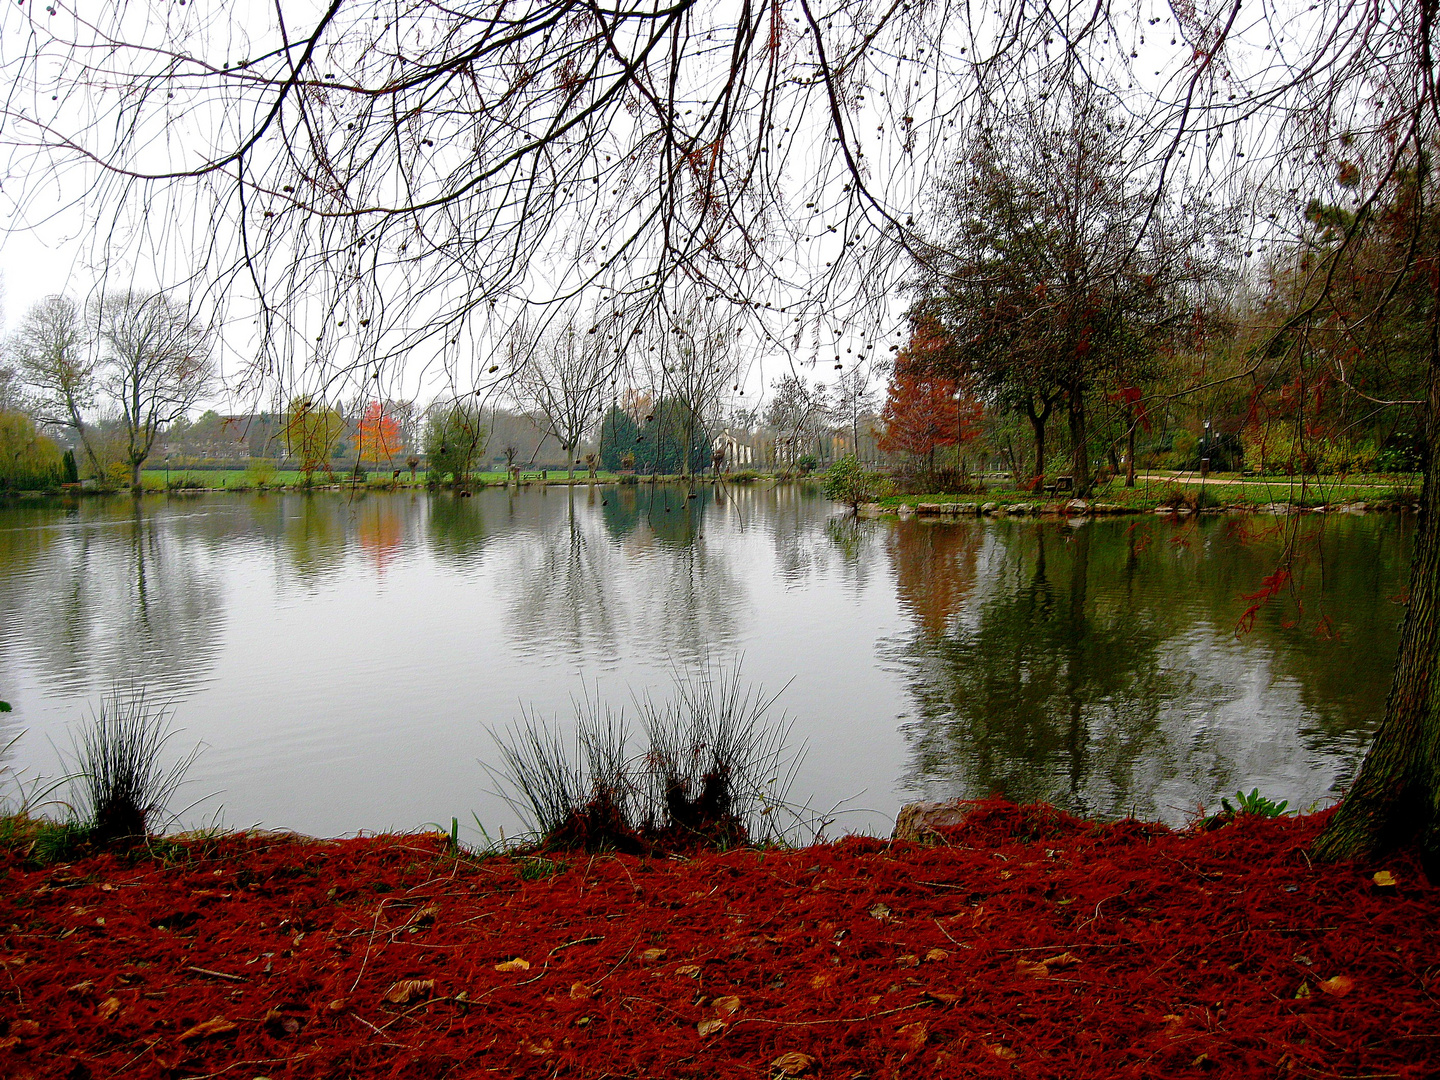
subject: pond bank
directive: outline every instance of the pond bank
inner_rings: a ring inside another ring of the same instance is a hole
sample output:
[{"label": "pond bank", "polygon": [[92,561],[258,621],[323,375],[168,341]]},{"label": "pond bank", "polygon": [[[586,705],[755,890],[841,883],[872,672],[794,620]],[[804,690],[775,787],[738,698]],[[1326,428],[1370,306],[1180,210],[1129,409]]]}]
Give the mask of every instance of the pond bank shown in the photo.
[{"label": "pond bank", "polygon": [[933,846],[858,838],[791,851],[740,850],[667,859],[583,855],[456,857],[437,834],[324,841],[245,833],[163,844],[162,858],[103,855],[37,870],[15,849],[0,854],[0,921],[7,930],[0,1058],[8,1077],[192,1076],[421,1077],[504,1075],[1010,1076],[1305,1075],[1430,1075],[1436,1011],[1426,987],[1440,940],[1437,895],[1407,855],[1371,865],[1312,866],[1304,853],[1325,818],[1245,819],[1208,833],[1130,822],[1090,824],[1049,809],[988,801]]},{"label": "pond bank", "polygon": [[873,518],[889,515],[903,518],[912,516],[950,518],[985,516],[1039,516],[1080,517],[1147,514],[1176,515],[1238,513],[1261,513],[1279,516],[1300,513],[1420,512],[1418,504],[1403,501],[1367,502],[1309,505],[1281,502],[1258,504],[1237,504],[1195,507],[1190,505],[1146,506],[1131,506],[1080,499],[1062,501],[1004,502],[897,502],[892,504],[872,503],[861,504],[857,509],[859,516]]}]

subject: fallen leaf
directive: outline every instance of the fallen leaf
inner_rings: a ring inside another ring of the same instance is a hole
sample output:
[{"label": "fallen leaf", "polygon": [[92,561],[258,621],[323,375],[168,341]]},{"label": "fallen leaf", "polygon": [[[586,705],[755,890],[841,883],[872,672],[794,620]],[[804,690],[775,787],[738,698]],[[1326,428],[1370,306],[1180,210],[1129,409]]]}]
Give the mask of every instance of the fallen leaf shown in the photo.
[{"label": "fallen leaf", "polygon": [[902,1048],[908,1054],[918,1053],[924,1046],[928,1038],[928,1024],[924,1022],[914,1022],[898,1028],[896,1033]]},{"label": "fallen leaf", "polygon": [[14,1049],[20,1045],[21,1040],[17,1037],[12,1036],[0,1039],[0,1051],[8,1051]]},{"label": "fallen leaf", "polygon": [[528,961],[521,958],[515,958],[493,966],[495,971],[505,973],[510,973],[528,971],[531,965]]},{"label": "fallen leaf", "polygon": [[780,1055],[770,1063],[772,1075],[794,1077],[806,1075],[815,1071],[818,1063],[816,1059],[810,1055],[797,1051],[791,1051]]},{"label": "fallen leaf", "polygon": [[40,1024],[33,1020],[18,1020],[10,1025],[10,1034],[23,1039],[37,1036],[40,1032]]},{"label": "fallen leaf", "polygon": [[110,1020],[118,1014],[121,1008],[121,1003],[118,997],[110,996],[100,1003],[97,1009],[97,1014],[101,1020]]},{"label": "fallen leaf", "polygon": [[1018,1055],[1014,1050],[1009,1047],[1002,1044],[985,1044],[987,1050],[1000,1060],[1010,1061],[1014,1060]]},{"label": "fallen leaf", "polygon": [[927,962],[942,962],[949,959],[949,954],[946,950],[939,948],[932,948],[925,953],[924,960]]},{"label": "fallen leaf", "polygon": [[923,992],[922,996],[927,999],[935,1003],[948,1006],[953,1004],[960,1000],[960,995],[942,991],[928,990]]},{"label": "fallen leaf", "polygon": [[1389,871],[1379,871],[1373,875],[1372,880],[1376,886],[1383,888],[1392,888],[1398,885],[1398,879]]},{"label": "fallen leaf", "polygon": [[700,1021],[697,1025],[697,1031],[702,1038],[712,1035],[724,1029],[725,1025],[725,1021],[718,1019],[707,1019]]},{"label": "fallen leaf", "polygon": [[833,975],[821,973],[811,977],[809,984],[812,990],[820,990],[830,985],[835,980]]},{"label": "fallen leaf", "polygon": [[330,1001],[326,1006],[327,1010],[334,1012],[339,1012],[344,1010],[347,1005],[347,999],[343,998],[338,998]]},{"label": "fallen leaf", "polygon": [[67,993],[78,995],[83,995],[87,993],[92,989],[94,985],[93,981],[88,979],[75,984],[67,988]]},{"label": "fallen leaf", "polygon": [[1311,997],[1311,992],[1307,982],[1303,980],[1294,996],[1296,1000],[1301,1000]]},{"label": "fallen leaf", "polygon": [[718,1015],[729,1016],[733,1015],[739,1009],[741,1002],[738,996],[729,995],[716,998],[713,1003],[713,1007]]},{"label": "fallen leaf", "polygon": [[595,992],[593,988],[582,982],[574,982],[570,988],[569,995],[572,1000],[587,1000],[595,996]]},{"label": "fallen leaf", "polygon": [[1317,983],[1318,988],[1326,994],[1339,997],[1347,994],[1354,989],[1354,979],[1344,975],[1339,975]]},{"label": "fallen leaf", "polygon": [[1046,959],[1041,962],[1045,967],[1052,969],[1058,968],[1063,969],[1078,965],[1082,962],[1081,958],[1068,951]]},{"label": "fallen leaf", "polygon": [[917,956],[910,954],[905,954],[896,958],[896,962],[897,966],[909,968],[919,967],[920,960]]},{"label": "fallen leaf", "polygon": [[431,903],[419,909],[412,920],[412,925],[421,927],[432,925],[436,920],[440,912],[439,904]]},{"label": "fallen leaf", "polygon": [[435,988],[435,979],[403,979],[393,984],[384,996],[384,1000],[392,1004],[403,1005],[415,1000],[422,1000],[429,997]]},{"label": "fallen leaf", "polygon": [[650,948],[642,952],[640,956],[640,962],[644,965],[653,965],[662,961],[667,956],[668,950],[663,948]]},{"label": "fallen leaf", "polygon": [[184,1042],[205,1038],[215,1037],[233,1032],[237,1029],[237,1025],[222,1016],[216,1016],[208,1020],[195,1025],[183,1032],[177,1037],[177,1041]]},{"label": "fallen leaf", "polygon": [[533,1055],[542,1056],[553,1053],[554,1044],[552,1039],[544,1038],[537,1042],[532,1041],[526,1037],[521,1039],[520,1048],[524,1051]]},{"label": "fallen leaf", "polygon": [[1015,973],[1037,979],[1049,977],[1049,969],[1045,963],[1033,963],[1018,957],[1015,962]]},{"label": "fallen leaf", "polygon": [[700,965],[690,964],[681,966],[676,968],[674,974],[681,976],[698,977],[701,971]]},{"label": "fallen leaf", "polygon": [[890,908],[882,903],[877,903],[868,910],[868,914],[872,917],[881,922],[892,921],[892,913]]}]

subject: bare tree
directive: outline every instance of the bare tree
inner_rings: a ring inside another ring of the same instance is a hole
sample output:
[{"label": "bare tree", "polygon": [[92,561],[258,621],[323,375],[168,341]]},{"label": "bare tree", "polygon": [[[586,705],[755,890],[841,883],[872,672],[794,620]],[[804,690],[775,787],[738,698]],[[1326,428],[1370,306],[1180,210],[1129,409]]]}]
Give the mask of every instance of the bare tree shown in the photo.
[{"label": "bare tree", "polygon": [[31,406],[42,424],[75,432],[96,478],[104,478],[91,430],[83,414],[95,406],[100,388],[97,366],[78,307],[65,296],[51,295],[31,306],[20,326],[7,343],[6,356],[16,365],[17,379],[25,384]]},{"label": "bare tree", "polygon": [[165,426],[186,415],[208,390],[214,374],[209,355],[209,335],[184,308],[177,306],[165,293],[128,293],[100,298],[95,313],[104,366],[103,383],[105,392],[118,408],[125,440],[124,459],[130,470],[132,494],[142,494],[141,469]]},{"label": "bare tree", "polygon": [[[653,398],[652,419],[656,440],[673,440],[678,446],[679,473],[687,477],[711,460],[710,434],[721,414],[728,393],[735,386],[740,362],[737,343],[737,321],[733,313],[691,291],[669,298],[664,314],[643,340],[642,370]],[[657,448],[657,462],[667,456]],[[703,454],[697,449],[702,442],[706,444]]]},{"label": "bare tree", "polygon": [[860,431],[862,418],[874,419],[878,393],[871,387],[871,374],[868,365],[854,364],[839,377],[834,384],[835,396],[831,406],[832,419],[839,425],[848,428],[851,439],[851,451],[858,459],[860,454]]},{"label": "bare tree", "polygon": [[569,479],[574,479],[575,456],[582,440],[599,422],[603,402],[614,393],[616,376],[623,354],[616,346],[617,319],[612,315],[597,316],[587,328],[572,318],[538,339],[519,347],[523,355],[515,379],[515,392],[522,406],[534,412],[544,433],[555,438],[566,452]]},{"label": "bare tree", "polygon": [[800,374],[788,373],[774,383],[772,387],[774,392],[765,412],[765,423],[776,430],[777,456],[783,450],[786,465],[793,467],[808,448],[818,442],[828,422],[831,406],[827,388],[822,384],[811,385]]}]

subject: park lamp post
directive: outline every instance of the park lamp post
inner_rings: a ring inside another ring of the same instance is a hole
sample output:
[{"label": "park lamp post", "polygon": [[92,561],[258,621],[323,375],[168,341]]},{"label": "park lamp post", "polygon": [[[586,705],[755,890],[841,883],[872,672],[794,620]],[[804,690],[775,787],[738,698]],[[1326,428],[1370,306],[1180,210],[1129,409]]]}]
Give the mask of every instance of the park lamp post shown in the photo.
[{"label": "park lamp post", "polygon": [[1208,476],[1209,466],[1209,450],[1210,436],[1212,423],[1211,419],[1207,418],[1203,422],[1204,433],[1202,442],[1201,465],[1201,476],[1202,482]]}]

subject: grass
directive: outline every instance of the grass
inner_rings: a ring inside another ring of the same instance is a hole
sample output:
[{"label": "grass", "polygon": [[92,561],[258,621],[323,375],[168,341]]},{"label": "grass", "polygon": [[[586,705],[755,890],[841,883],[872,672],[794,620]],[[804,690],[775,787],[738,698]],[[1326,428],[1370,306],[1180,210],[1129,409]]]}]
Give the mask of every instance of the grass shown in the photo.
[{"label": "grass", "polygon": [[544,848],[627,851],[633,853],[776,841],[783,831],[774,810],[781,809],[799,758],[787,752],[788,725],[783,716],[773,725],[767,718],[776,698],[742,685],[738,669],[728,674],[709,667],[677,679],[674,696],[660,702],[648,694],[634,700],[648,744],[642,752],[631,753],[629,726],[624,714],[589,698],[577,703],[574,749],[539,715],[526,711],[513,729],[494,735],[501,751],[501,768],[487,768],[500,783],[511,806],[529,821]]},{"label": "grass", "polygon": [[[1125,488],[1121,480],[1096,489],[1090,500],[1141,512],[1170,504],[1177,489],[1188,494],[1204,491],[1203,504],[1221,506],[1235,505],[1253,507],[1276,503],[1313,506],[1358,502],[1386,503],[1416,495],[1419,489],[1419,478],[1410,474],[1373,477],[1296,477],[1252,478],[1229,474],[1213,474],[1205,483],[1192,474],[1152,475],[1146,479],[1138,479],[1135,488]],[[939,502],[987,503],[1063,503],[1072,497],[1064,493],[1039,495],[1007,485],[989,490],[983,495],[958,495],[935,493],[892,496],[879,501],[883,508]]]}]

